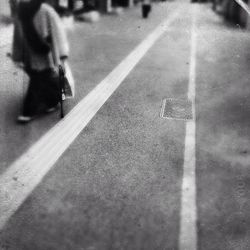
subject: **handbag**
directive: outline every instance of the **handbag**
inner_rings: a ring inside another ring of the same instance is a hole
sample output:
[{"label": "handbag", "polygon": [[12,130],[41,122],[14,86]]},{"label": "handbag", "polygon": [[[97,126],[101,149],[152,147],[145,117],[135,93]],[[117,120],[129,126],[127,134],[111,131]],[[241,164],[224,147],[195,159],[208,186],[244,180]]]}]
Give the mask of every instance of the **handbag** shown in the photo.
[{"label": "handbag", "polygon": [[66,63],[62,64],[64,65],[59,65],[59,77],[60,95],[60,103],[61,112],[60,114],[62,119],[64,117],[63,102],[65,100],[71,98],[73,98],[75,94],[74,81],[69,65]]},{"label": "handbag", "polygon": [[65,99],[69,99],[74,98],[75,94],[75,84],[71,69],[68,63],[66,62],[65,62],[62,67],[64,67],[64,73],[65,71],[64,78],[64,89]]}]

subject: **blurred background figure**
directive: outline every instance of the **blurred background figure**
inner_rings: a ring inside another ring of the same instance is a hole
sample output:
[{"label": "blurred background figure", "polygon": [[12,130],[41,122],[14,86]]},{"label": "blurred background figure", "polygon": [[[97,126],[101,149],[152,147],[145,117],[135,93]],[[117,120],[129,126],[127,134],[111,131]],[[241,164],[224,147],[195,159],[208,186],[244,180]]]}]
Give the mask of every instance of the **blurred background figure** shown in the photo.
[{"label": "blurred background figure", "polygon": [[20,2],[25,1],[23,0],[9,0],[10,8],[11,15],[14,26],[13,36],[12,49],[12,54],[9,55],[12,56],[13,61],[15,62],[19,60],[18,58],[20,53],[22,53],[23,50],[21,49],[20,51],[20,48],[23,48],[23,39],[22,39],[20,23],[18,17],[18,6]]},{"label": "blurred background figure", "polygon": [[12,58],[15,63],[21,64],[23,68],[28,75],[30,79],[28,90],[24,102],[22,114],[18,118],[18,122],[27,122],[34,118],[38,114],[55,110],[60,100],[61,93],[58,78],[58,66],[68,57],[69,49],[67,38],[63,26],[59,17],[55,10],[43,0],[22,0],[18,5],[17,12],[18,14],[15,22],[16,32],[18,35],[14,36]]},{"label": "blurred background figure", "polygon": [[[227,0],[212,0],[213,4],[212,6],[213,10],[217,12],[219,14],[223,15],[227,21],[231,22],[232,24],[236,24],[237,26],[242,28],[246,27],[248,18],[246,11],[235,1]],[[243,0],[244,3],[248,3],[248,0]]]},{"label": "blurred background figure", "polygon": [[78,5],[78,7],[74,8],[74,10],[73,12],[75,16],[75,19],[79,21],[96,22],[100,20],[100,15],[98,11],[97,12],[96,1],[84,0],[79,0],[76,2]]},{"label": "blurred background figure", "polygon": [[150,13],[152,8],[151,5],[151,0],[143,0],[142,3],[142,16],[143,18],[147,18],[149,14]]}]

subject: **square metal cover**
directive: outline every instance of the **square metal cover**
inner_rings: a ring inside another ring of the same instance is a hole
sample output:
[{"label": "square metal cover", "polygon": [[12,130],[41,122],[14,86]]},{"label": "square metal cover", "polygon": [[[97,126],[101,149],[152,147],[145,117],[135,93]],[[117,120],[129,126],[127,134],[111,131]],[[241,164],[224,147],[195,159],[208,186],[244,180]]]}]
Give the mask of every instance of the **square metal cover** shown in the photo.
[{"label": "square metal cover", "polygon": [[161,112],[160,116],[163,118],[173,119],[182,120],[189,120],[193,118],[192,109],[192,103],[190,100],[186,99],[180,99],[168,98],[164,98],[162,104]]}]

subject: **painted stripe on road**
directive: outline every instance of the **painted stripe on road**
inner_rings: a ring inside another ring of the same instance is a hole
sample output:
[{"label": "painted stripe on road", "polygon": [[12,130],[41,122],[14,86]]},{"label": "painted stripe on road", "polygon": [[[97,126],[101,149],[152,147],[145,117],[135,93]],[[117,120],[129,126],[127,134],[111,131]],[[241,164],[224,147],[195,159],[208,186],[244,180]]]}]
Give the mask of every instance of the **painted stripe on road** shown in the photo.
[{"label": "painted stripe on road", "polygon": [[250,11],[249,7],[246,3],[241,0],[235,0],[248,14],[249,15],[250,15]]},{"label": "painted stripe on road", "polygon": [[187,121],[186,126],[185,146],[182,188],[180,223],[179,246],[180,250],[197,250],[197,216],[196,193],[196,171],[195,173],[196,165],[196,120],[195,105],[196,65],[197,34],[196,33],[196,6],[193,7],[192,20],[191,42],[190,65],[189,76],[188,97],[192,102],[193,116],[193,120]]},{"label": "painted stripe on road", "polygon": [[50,130],[23,155],[12,164],[8,169],[0,178],[0,229],[1,231],[8,220],[42,180],[55,163],[99,110],[121,83],[159,38],[167,31],[168,27],[180,14],[182,8],[171,15],[164,21],[140,44],[101,82],[63,119],[59,122]]}]

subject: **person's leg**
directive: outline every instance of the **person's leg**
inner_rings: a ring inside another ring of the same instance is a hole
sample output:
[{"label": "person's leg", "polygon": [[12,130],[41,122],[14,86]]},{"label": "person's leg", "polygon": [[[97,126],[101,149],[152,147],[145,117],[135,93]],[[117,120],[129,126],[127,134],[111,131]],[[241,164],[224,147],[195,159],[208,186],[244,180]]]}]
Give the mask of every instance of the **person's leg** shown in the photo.
[{"label": "person's leg", "polygon": [[26,96],[24,100],[23,109],[23,115],[31,117],[37,114],[39,103],[39,98],[37,94],[36,85],[36,80],[37,82],[36,76],[31,76],[30,79],[30,81],[28,89]]},{"label": "person's leg", "polygon": [[52,72],[48,70],[49,71],[31,73],[30,77],[30,81],[27,93],[24,102],[23,109],[23,113],[18,118],[18,122],[29,122],[32,118],[40,113],[50,111],[56,107],[60,101],[61,91],[58,74],[56,72]]},{"label": "person's leg", "polygon": [[39,104],[36,88],[36,77],[32,75],[30,75],[30,80],[27,92],[23,103],[23,107],[22,114],[18,116],[17,121],[23,123],[29,122],[30,121],[38,114],[38,110]]}]

